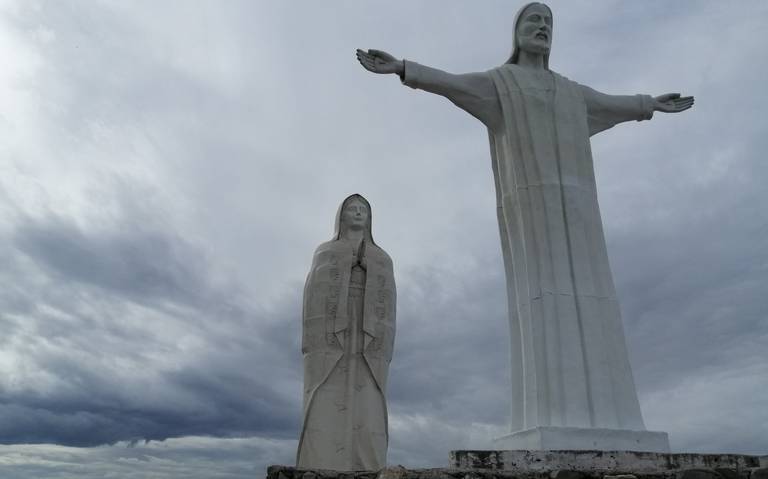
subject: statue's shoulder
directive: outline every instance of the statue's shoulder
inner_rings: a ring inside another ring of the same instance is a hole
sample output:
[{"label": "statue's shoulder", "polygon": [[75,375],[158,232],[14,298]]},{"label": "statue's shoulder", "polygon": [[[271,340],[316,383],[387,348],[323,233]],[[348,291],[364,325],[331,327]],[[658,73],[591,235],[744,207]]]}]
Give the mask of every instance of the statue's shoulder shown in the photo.
[{"label": "statue's shoulder", "polygon": [[383,258],[386,262],[389,267],[392,268],[393,264],[392,258],[391,257],[385,250],[381,249],[379,249],[381,253]]},{"label": "statue's shoulder", "polygon": [[550,71],[555,78],[566,81],[570,81],[570,79],[556,71],[550,69]]},{"label": "statue's shoulder", "polygon": [[330,240],[322,243],[315,249],[316,253],[319,252],[326,251],[334,248],[335,244],[339,242],[340,241],[333,239],[335,240]]},{"label": "statue's shoulder", "polygon": [[375,260],[379,262],[381,265],[385,266],[390,269],[392,269],[393,265],[392,259],[388,253],[383,249],[377,245],[374,245],[369,251],[369,255],[372,254]]},{"label": "statue's shoulder", "polygon": [[550,71],[555,79],[566,82],[575,83],[575,82],[571,80],[567,77],[553,70],[550,70]]},{"label": "statue's shoulder", "polygon": [[503,76],[512,74],[513,76],[517,70],[521,67],[517,66],[519,65],[506,63],[490,69],[485,72],[492,78],[495,76],[501,75]]},{"label": "statue's shoulder", "polygon": [[334,255],[341,251],[341,242],[337,240],[331,240],[321,244],[316,248],[313,256],[316,263],[321,262],[328,259]]}]

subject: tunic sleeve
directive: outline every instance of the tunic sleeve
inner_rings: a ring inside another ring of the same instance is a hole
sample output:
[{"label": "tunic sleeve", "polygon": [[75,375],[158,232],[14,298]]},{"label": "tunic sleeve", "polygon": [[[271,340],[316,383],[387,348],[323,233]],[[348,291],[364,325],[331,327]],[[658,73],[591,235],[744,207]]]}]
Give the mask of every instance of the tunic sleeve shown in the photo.
[{"label": "tunic sleeve", "polygon": [[648,95],[610,95],[599,92],[591,88],[581,85],[582,92],[586,103],[590,136],[610,128],[619,123],[634,120],[639,121],[651,119],[653,115],[653,98]]},{"label": "tunic sleeve", "polygon": [[453,74],[437,69],[421,65],[415,62],[404,60],[405,70],[402,80],[405,85],[415,89],[419,89],[443,96],[482,122],[491,129],[503,124],[501,106],[496,88],[488,72],[484,72],[461,74]]}]

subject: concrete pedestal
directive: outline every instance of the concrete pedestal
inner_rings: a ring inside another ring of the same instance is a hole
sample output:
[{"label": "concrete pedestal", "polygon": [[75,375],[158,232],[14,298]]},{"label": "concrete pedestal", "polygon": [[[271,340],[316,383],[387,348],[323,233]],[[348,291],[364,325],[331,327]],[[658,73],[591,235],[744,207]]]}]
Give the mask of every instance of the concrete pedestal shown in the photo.
[{"label": "concrete pedestal", "polygon": [[494,447],[500,450],[576,450],[627,451],[641,451],[666,453],[670,451],[668,436],[665,432],[591,428],[555,427],[538,427],[524,430],[494,439]]},{"label": "concrete pedestal", "polygon": [[768,456],[759,456],[728,454],[678,454],[626,451],[518,450],[478,451],[458,450],[450,452],[450,467],[459,470],[472,470],[505,471],[511,474],[527,474],[550,473],[554,471],[580,471],[588,475],[613,474],[652,474],[663,475],[690,470],[730,470],[739,472],[768,467]]}]

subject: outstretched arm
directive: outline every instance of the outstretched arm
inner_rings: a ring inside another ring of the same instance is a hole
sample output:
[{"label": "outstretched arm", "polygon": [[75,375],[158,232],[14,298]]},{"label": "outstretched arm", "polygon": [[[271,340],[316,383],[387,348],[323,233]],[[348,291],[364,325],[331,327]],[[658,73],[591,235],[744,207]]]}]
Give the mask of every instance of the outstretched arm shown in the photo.
[{"label": "outstretched arm", "polygon": [[379,50],[370,50],[366,51],[357,49],[357,58],[363,67],[372,72],[382,74],[398,74],[402,82],[410,87],[419,89],[443,96],[481,121],[492,130],[501,124],[502,116],[501,107],[496,89],[490,76],[486,73],[451,74],[438,69],[427,67],[411,61],[399,60],[387,53]]},{"label": "outstretched arm", "polygon": [[583,85],[582,90],[587,108],[590,136],[608,129],[619,123],[634,120],[638,121],[651,119],[655,111],[674,113],[683,111],[693,106],[693,97],[681,97],[678,93],[673,93],[652,97],[648,95],[610,95],[599,92]]}]

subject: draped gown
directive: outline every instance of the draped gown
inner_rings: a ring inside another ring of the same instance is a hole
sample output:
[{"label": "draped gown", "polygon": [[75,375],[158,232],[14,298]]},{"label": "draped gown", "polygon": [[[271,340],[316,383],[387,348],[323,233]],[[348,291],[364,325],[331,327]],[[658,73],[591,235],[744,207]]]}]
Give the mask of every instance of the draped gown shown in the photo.
[{"label": "draped gown", "polygon": [[384,251],[370,241],[361,246],[359,241],[339,239],[322,244],[316,251],[305,288],[303,323],[304,383],[304,417],[297,455],[297,466],[312,469],[327,469],[343,471],[376,470],[385,467],[388,442],[388,418],[386,400],[387,373],[392,356],[395,330],[395,286],[391,259]]}]

